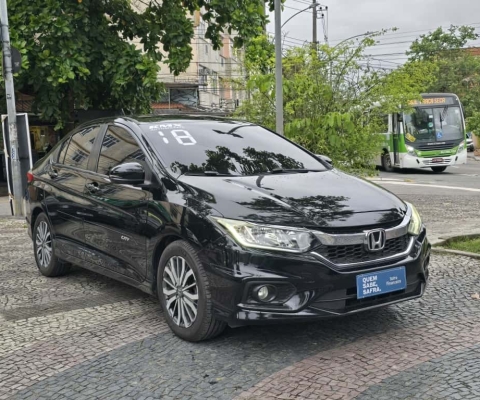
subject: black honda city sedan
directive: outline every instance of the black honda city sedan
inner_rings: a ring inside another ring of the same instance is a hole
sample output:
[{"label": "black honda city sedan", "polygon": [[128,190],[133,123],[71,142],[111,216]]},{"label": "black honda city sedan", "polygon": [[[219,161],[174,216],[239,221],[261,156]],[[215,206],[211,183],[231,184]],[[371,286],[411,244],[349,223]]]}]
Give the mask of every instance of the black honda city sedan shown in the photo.
[{"label": "black honda city sedan", "polygon": [[196,116],[150,116],[134,118],[124,117],[93,121],[79,127],[61,141],[28,174],[28,222],[38,268],[43,275],[51,277],[65,274],[71,265],[81,266],[127,283],[159,298],[167,322],[176,335],[188,341],[200,341],[219,335],[226,325],[235,326],[258,323],[291,322],[346,315],[422,296],[427,282],[430,251],[425,228],[415,208],[374,184],[338,171],[323,158],[264,128],[247,122]]}]

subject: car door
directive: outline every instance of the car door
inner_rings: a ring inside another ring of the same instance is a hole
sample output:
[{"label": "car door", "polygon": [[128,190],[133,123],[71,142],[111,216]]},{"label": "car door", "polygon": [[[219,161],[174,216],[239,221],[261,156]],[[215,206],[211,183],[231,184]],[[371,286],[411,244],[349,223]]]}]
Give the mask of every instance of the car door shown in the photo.
[{"label": "car door", "polygon": [[65,140],[58,155],[58,159],[51,159],[45,169],[46,183],[45,189],[46,196],[45,203],[52,225],[56,243],[56,247],[60,257],[74,263],[84,259],[84,253],[83,249],[84,241],[83,219],[85,212],[84,188],[86,179],[85,175],[93,145],[101,129],[101,125],[94,125],[82,129]]},{"label": "car door", "polygon": [[144,162],[146,156],[138,143],[136,136],[126,128],[116,125],[109,125],[98,145],[98,161],[93,171],[88,174],[85,184],[84,192],[89,204],[89,209],[85,218],[85,241],[88,247],[86,254],[87,261],[141,282],[145,278],[147,260],[145,231],[146,225],[149,193],[138,186],[123,184],[112,183],[109,178],[109,171],[120,164],[133,160]]}]

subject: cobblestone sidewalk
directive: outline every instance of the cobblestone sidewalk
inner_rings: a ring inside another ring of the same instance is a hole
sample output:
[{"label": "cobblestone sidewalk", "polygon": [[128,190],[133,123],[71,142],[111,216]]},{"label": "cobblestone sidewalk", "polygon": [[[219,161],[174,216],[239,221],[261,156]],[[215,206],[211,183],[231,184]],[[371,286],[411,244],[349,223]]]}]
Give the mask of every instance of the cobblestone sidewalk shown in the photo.
[{"label": "cobblestone sidewalk", "polygon": [[0,220],[0,399],[283,399],[480,399],[480,301],[471,297],[480,290],[480,262],[466,258],[434,255],[431,268],[432,280],[424,298],[347,318],[308,324],[231,329],[214,341],[197,344],[186,343],[176,338],[168,329],[155,299],[125,285],[81,269],[75,269],[66,277],[50,279],[42,277],[35,268],[31,243],[22,220]]}]

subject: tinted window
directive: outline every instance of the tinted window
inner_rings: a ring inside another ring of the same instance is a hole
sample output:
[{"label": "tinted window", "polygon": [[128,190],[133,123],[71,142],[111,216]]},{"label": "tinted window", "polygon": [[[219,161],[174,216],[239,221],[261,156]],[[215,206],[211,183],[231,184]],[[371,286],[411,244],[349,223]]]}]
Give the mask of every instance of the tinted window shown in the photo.
[{"label": "tinted window", "polygon": [[58,163],[64,163],[66,153],[69,145],[70,139],[71,138],[67,138],[62,145],[61,151],[60,151],[58,159]]},{"label": "tinted window", "polygon": [[[64,159],[64,164],[66,165],[73,166],[78,168],[87,169],[88,160],[95,140],[100,130],[99,125],[94,127],[90,127],[84,130],[78,132],[71,137]],[[61,161],[61,155],[60,157],[60,163]]]},{"label": "tinted window", "polygon": [[152,145],[159,153],[166,165],[176,175],[183,173],[201,173],[205,171],[213,171],[238,175],[252,175],[270,171],[275,168],[290,169],[306,169],[325,170],[324,166],[318,160],[301,149],[275,134],[265,129],[255,125],[244,123],[228,121],[202,121],[180,120],[173,123],[159,123],[142,124],[142,128]]},{"label": "tinted window", "polygon": [[104,137],[100,154],[97,171],[99,173],[107,175],[110,169],[115,166],[132,159],[145,160],[145,156],[134,137],[127,130],[114,126],[110,126],[107,131]]}]

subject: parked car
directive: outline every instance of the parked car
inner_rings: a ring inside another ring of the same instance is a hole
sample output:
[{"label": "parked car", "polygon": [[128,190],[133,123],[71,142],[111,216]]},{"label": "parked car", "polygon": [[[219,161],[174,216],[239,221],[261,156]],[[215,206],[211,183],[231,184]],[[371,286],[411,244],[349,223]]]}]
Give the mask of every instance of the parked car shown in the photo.
[{"label": "parked car", "polygon": [[466,133],[466,137],[467,137],[466,143],[467,151],[469,151],[471,152],[475,150],[474,145],[472,134],[472,133],[468,132],[470,133]]},{"label": "parked car", "polygon": [[38,270],[47,277],[63,275],[74,265],[98,272],[158,296],[167,322],[174,333],[185,340],[200,341],[219,335],[226,326],[307,320],[346,315],[422,296],[427,283],[430,248],[425,228],[415,207],[372,183],[336,170],[326,158],[315,155],[283,137],[252,123],[207,117],[152,116],[98,120],[80,126],[56,145],[28,174],[29,211],[27,219]]}]

